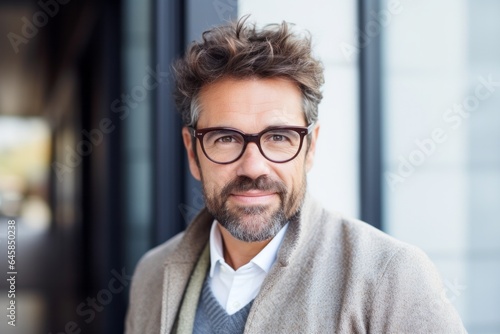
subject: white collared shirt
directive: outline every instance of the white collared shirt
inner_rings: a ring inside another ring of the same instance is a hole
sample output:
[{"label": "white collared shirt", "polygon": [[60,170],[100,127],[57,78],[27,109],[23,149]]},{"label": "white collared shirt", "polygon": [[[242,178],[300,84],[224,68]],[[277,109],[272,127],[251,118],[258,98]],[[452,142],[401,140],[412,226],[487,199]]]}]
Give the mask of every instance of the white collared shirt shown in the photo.
[{"label": "white collared shirt", "polygon": [[250,262],[239,268],[236,271],[225,262],[223,255],[223,249],[222,238],[217,221],[214,220],[211,228],[210,237],[210,251],[211,265],[209,274],[211,278],[210,282],[210,286],[215,297],[219,303],[226,311],[230,315],[235,313],[244,307],[256,297],[265,278],[271,267],[276,260],[278,251],[283,239],[288,226],[288,222],[279,232]]}]

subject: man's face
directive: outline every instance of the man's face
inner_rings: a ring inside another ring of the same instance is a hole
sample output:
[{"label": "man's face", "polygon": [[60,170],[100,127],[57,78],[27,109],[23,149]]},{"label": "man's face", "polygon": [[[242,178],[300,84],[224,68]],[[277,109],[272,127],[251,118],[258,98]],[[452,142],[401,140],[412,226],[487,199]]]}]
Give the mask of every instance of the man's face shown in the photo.
[{"label": "man's face", "polygon": [[[228,230],[234,238],[248,242],[263,241],[273,238],[287,221],[297,213],[304,197],[306,186],[306,173],[312,166],[315,144],[319,129],[317,126],[312,134],[309,148],[308,137],[304,138],[302,148],[297,158],[285,163],[275,163],[268,160],[262,155],[255,143],[249,143],[241,157],[235,162],[228,164],[218,164],[211,161],[204,155],[198,139],[195,141],[197,158],[193,149],[191,136],[186,128],[183,129],[183,138],[188,154],[191,172],[196,179],[201,180],[208,210],[222,226]],[[307,126],[302,107],[302,98],[300,90],[290,81],[278,78],[266,79],[237,79],[225,78],[202,88],[199,99],[201,111],[196,128],[201,129],[211,127],[229,127],[238,129],[246,133],[258,133],[271,126]]]}]

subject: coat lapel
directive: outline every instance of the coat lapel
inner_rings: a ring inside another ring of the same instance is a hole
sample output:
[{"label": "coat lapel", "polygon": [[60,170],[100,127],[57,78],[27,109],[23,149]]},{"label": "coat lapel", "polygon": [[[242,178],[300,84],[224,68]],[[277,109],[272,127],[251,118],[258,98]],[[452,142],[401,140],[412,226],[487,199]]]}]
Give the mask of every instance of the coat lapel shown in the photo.
[{"label": "coat lapel", "polygon": [[200,255],[208,241],[210,228],[214,218],[204,209],[198,215],[188,227],[177,248],[171,256],[164,262],[164,268],[161,319],[161,329],[160,333],[164,334],[171,333],[186,287],[195,265]]},{"label": "coat lapel", "polygon": [[165,266],[163,287],[162,308],[162,316],[161,333],[164,334],[170,333],[177,316],[177,312],[180,306],[185,289],[193,268],[192,263],[178,263],[176,264],[170,264]]}]

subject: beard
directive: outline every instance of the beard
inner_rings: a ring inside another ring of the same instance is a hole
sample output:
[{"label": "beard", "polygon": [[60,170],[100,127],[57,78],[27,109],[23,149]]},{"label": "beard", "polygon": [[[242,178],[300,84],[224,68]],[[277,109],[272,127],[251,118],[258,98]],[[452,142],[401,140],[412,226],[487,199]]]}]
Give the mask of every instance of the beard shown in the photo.
[{"label": "beard", "polygon": [[[223,227],[229,231],[232,236],[239,240],[246,242],[258,242],[272,239],[282,228],[287,222],[295,219],[298,217],[304,196],[306,187],[306,179],[304,174],[303,181],[297,190],[288,191],[284,183],[280,181],[276,181],[271,179],[266,176],[261,176],[256,179],[252,179],[245,176],[239,176],[226,185],[218,194],[215,190],[209,193],[205,187],[205,183],[202,180],[206,206],[208,211]],[[245,192],[250,190],[257,190],[277,193],[279,199],[279,203],[278,207],[273,209],[272,204],[266,205],[251,205],[247,206],[235,205],[229,206],[228,198],[233,193]]]}]

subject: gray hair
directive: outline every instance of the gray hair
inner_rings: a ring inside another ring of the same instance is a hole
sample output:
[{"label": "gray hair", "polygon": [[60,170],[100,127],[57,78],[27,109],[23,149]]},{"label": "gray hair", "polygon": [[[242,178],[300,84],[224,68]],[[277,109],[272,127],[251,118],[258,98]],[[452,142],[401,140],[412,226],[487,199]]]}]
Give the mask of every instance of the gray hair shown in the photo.
[{"label": "gray hair", "polygon": [[322,93],[320,89],[324,82],[323,64],[312,55],[311,39],[309,34],[300,35],[291,31],[290,24],[286,23],[268,25],[259,30],[254,24],[246,23],[248,17],[244,17],[237,22],[214,28],[204,32],[200,42],[193,42],[187,50],[185,55],[175,63],[173,67],[176,83],[173,95],[178,109],[186,126],[195,126],[201,111],[199,100],[199,94],[202,87],[223,78],[245,79],[254,77],[259,78],[285,78],[295,83],[302,93],[303,101],[303,110],[308,124],[315,122],[318,117],[318,106],[322,98]]}]

